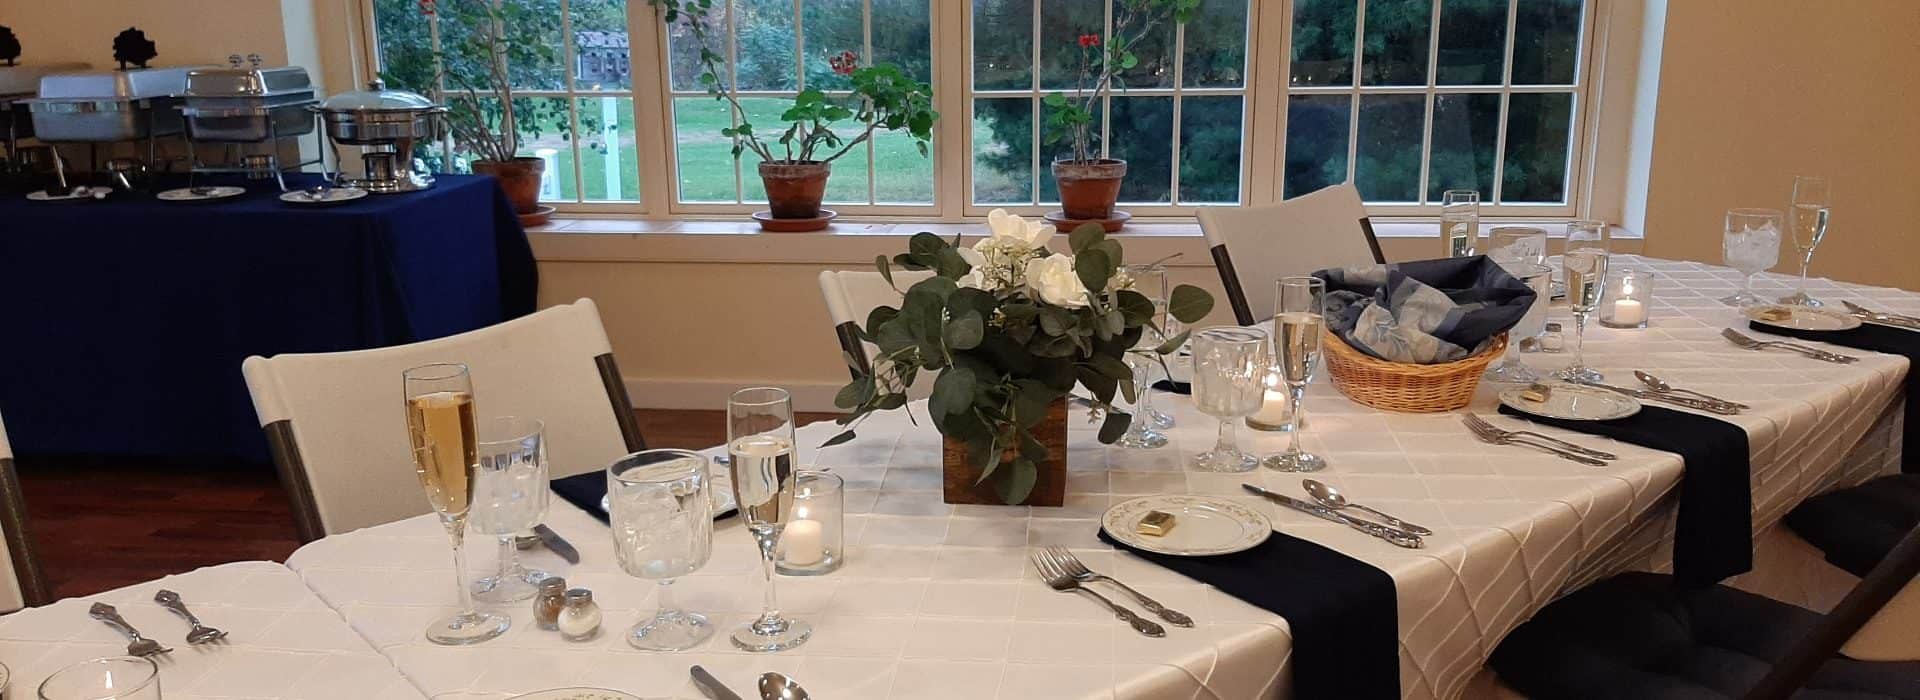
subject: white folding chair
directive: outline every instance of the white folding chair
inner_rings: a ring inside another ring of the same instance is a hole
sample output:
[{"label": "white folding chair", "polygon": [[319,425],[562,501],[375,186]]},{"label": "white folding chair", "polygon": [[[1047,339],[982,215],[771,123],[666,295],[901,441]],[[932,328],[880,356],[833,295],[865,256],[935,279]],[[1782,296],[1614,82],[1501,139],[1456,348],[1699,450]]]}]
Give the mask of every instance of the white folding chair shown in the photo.
[{"label": "white folding chair", "polygon": [[0,557],[0,565],[6,568],[0,575],[0,613],[9,612],[31,605],[39,605],[50,602],[49,589],[37,559],[28,527],[28,517],[23,494],[4,424],[0,420],[0,550],[4,550],[4,557]]},{"label": "white folding chair", "polygon": [[[856,328],[865,324],[873,309],[885,305],[899,307],[902,295],[877,272],[865,271],[840,271],[826,270],[819,275],[819,283],[843,353],[853,364],[848,371],[855,376],[871,372],[873,358],[877,352],[877,346],[860,340]],[[900,291],[932,276],[932,271],[895,271],[892,276]],[[907,393],[911,399],[925,398],[931,391],[931,383],[923,372]]]},{"label": "white folding chair", "polygon": [[453,336],[406,345],[357,351],[246,358],[242,367],[259,418],[295,514],[298,533],[304,541],[430,512],[414,472],[404,423],[403,370],[432,362],[460,362],[470,368],[479,420],[508,415],[536,418],[545,422],[551,473],[555,478],[602,469],[620,457],[645,446],[594,301],[583,299],[496,325]]},{"label": "white folding chair", "polygon": [[1356,188],[1345,182],[1276,204],[1222,208],[1202,207],[1196,213],[1238,324],[1252,325],[1272,311],[1275,300],[1275,284],[1280,277],[1310,274],[1318,269],[1385,263],[1384,257]]}]

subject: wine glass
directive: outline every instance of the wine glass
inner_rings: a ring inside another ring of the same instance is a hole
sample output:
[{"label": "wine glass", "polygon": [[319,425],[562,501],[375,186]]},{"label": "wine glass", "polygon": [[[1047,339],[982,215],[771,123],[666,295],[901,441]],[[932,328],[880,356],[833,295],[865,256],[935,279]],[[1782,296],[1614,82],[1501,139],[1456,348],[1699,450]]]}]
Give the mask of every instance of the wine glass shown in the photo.
[{"label": "wine glass", "polygon": [[486,603],[504,603],[526,600],[538,593],[538,584],[550,574],[522,566],[518,557],[517,536],[539,525],[546,515],[549,500],[548,469],[544,439],[544,424],[536,419],[509,416],[494,419],[480,425],[479,462],[471,521],[474,532],[497,537],[499,542],[498,570],[492,575],[473,582],[473,599]]},{"label": "wine glass", "polygon": [[1239,418],[1255,413],[1261,407],[1264,397],[1270,348],[1268,332],[1258,328],[1228,326],[1204,329],[1193,335],[1194,353],[1193,398],[1200,411],[1220,419],[1216,444],[1213,449],[1194,455],[1193,464],[1198,470],[1220,472],[1246,472],[1259,465],[1258,458],[1238,450],[1233,426]]},{"label": "wine glass", "polygon": [[1324,469],[1328,464],[1324,458],[1304,451],[1301,446],[1302,399],[1321,361],[1321,336],[1324,326],[1325,282],[1315,277],[1282,277],[1278,283],[1278,300],[1274,323],[1275,367],[1287,388],[1289,401],[1290,445],[1286,452],[1266,457],[1262,462],[1268,468],[1288,472],[1312,472]]},{"label": "wine glass", "polygon": [[1551,269],[1546,264],[1547,233],[1536,227],[1504,226],[1491,229],[1488,257],[1535,291],[1537,297],[1520,322],[1510,332],[1510,340],[1502,363],[1487,370],[1483,379],[1496,382],[1527,383],[1538,381],[1540,376],[1521,361],[1519,339],[1539,334],[1544,328],[1546,310],[1550,305]]},{"label": "wine glass", "polygon": [[[1179,321],[1168,314],[1169,287],[1164,266],[1158,264],[1130,265],[1128,270],[1133,279],[1135,290],[1148,297],[1154,304],[1154,320],[1159,326],[1158,332],[1149,327],[1143,334],[1141,343],[1149,348],[1156,347],[1167,339],[1179,335]],[[1159,362],[1149,362],[1142,377],[1136,367],[1136,381],[1140,393],[1135,415],[1146,415],[1147,427],[1155,429],[1167,429],[1174,426],[1174,418],[1154,408],[1151,389],[1156,371],[1160,369]]]},{"label": "wine glass", "polygon": [[452,545],[455,581],[460,611],[433,623],[425,634],[431,642],[446,645],[467,645],[491,640],[509,630],[510,617],[476,610],[465,577],[464,537],[474,496],[474,482],[479,463],[472,384],[467,365],[454,363],[436,363],[408,369],[403,374],[407,424],[416,471],[428,500],[447,530]]},{"label": "wine glass", "polygon": [[41,700],[158,700],[162,698],[157,665],[152,659],[144,657],[121,656],[95,659],[67,666],[47,677],[38,687],[37,696]]},{"label": "wine glass", "polygon": [[1562,257],[1562,267],[1567,287],[1567,298],[1575,319],[1575,332],[1571,364],[1555,373],[1556,377],[1570,382],[1589,383],[1602,381],[1605,377],[1601,373],[1585,365],[1583,351],[1584,333],[1589,316],[1597,308],[1606,277],[1609,260],[1605,224],[1597,221],[1576,220],[1568,224],[1566,250]]},{"label": "wine glass", "polygon": [[1754,274],[1767,270],[1779,262],[1782,214],[1778,210],[1766,209],[1734,208],[1726,211],[1723,238],[1723,262],[1744,274],[1741,289],[1735,294],[1720,299],[1723,303],[1740,307],[1761,303],[1762,299],[1752,292],[1751,279]]},{"label": "wine glass", "polygon": [[783,617],[777,607],[775,588],[775,550],[793,508],[795,447],[793,417],[790,394],[785,389],[764,387],[737,390],[728,401],[729,467],[739,511],[760,550],[765,581],[763,614],[733,632],[730,638],[736,647],[753,652],[773,652],[797,647],[809,638],[812,627],[804,621]]},{"label": "wine glass", "polygon": [[1796,176],[1793,189],[1790,227],[1795,245],[1801,256],[1799,285],[1795,292],[1779,300],[1784,304],[1818,307],[1823,303],[1806,292],[1806,282],[1812,257],[1828,232],[1830,192],[1828,179],[1820,176]]},{"label": "wine glass", "polygon": [[1474,190],[1448,190],[1443,193],[1441,213],[1441,231],[1444,244],[1444,257],[1452,258],[1473,256],[1478,235],[1480,212],[1480,193]]},{"label": "wine glass", "polygon": [[670,449],[658,449],[632,453],[607,468],[610,520],[616,558],[627,575],[658,581],[658,613],[634,626],[627,636],[628,643],[643,650],[678,651],[696,647],[711,636],[713,629],[705,615],[681,610],[672,596],[674,580],[698,570],[709,560],[713,517],[707,457],[694,452]]}]

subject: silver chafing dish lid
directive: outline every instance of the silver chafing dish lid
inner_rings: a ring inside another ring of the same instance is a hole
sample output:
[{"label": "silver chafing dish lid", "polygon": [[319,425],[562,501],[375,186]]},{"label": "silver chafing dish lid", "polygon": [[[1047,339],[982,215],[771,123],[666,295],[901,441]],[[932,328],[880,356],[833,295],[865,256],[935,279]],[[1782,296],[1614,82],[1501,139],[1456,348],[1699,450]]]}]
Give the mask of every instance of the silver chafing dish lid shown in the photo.
[{"label": "silver chafing dish lid", "polygon": [[313,86],[307,70],[299,66],[262,67],[259,55],[255,54],[248,57],[248,65],[243,65],[240,55],[229,56],[230,66],[222,68],[203,68],[193,70],[186,76],[184,94],[187,98],[201,97],[266,97],[313,92]]},{"label": "silver chafing dish lid", "polygon": [[341,93],[327,98],[318,107],[321,111],[330,112],[436,112],[444,110],[427,97],[408,91],[387,89],[383,80],[375,79],[369,83],[366,90]]},{"label": "silver chafing dish lid", "polygon": [[112,71],[69,72],[45,75],[39,82],[39,100],[137,100],[175,96],[184,91],[187,75],[199,66]]},{"label": "silver chafing dish lid", "polygon": [[59,64],[0,66],[0,98],[24,96],[31,97],[37,94],[41,79],[48,74],[77,72],[87,70],[89,66],[83,63],[63,63]]}]

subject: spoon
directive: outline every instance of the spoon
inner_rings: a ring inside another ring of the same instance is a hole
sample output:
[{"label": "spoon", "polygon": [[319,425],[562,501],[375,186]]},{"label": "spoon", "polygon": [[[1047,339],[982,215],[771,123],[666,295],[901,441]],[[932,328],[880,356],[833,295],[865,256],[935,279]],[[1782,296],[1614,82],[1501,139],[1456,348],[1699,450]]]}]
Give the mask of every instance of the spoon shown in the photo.
[{"label": "spoon", "polygon": [[1746,405],[1725,400],[1696,391],[1687,389],[1681,389],[1673,387],[1660,378],[1643,371],[1635,370],[1634,375],[1644,384],[1656,393],[1678,392],[1725,404],[1733,408],[1745,410],[1752,408]]},{"label": "spoon", "polygon": [[1386,513],[1364,505],[1349,502],[1338,490],[1331,486],[1313,479],[1304,479],[1302,483],[1309,495],[1322,505],[1334,510],[1338,510],[1350,507],[1376,515],[1386,520],[1388,525],[1422,536],[1430,536],[1436,533],[1427,528],[1401,520]]},{"label": "spoon", "polygon": [[806,690],[790,678],[778,672],[767,672],[758,679],[758,687],[762,700],[806,700],[810,697]]}]

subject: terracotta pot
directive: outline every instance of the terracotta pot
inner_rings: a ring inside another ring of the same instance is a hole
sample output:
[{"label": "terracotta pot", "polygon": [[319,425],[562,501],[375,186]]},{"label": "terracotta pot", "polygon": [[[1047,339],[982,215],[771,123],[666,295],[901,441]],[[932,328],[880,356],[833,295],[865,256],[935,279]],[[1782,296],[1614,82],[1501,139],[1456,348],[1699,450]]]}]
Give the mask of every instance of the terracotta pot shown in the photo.
[{"label": "terracotta pot", "polygon": [[[1030,430],[1047,451],[1048,458],[1037,467],[1036,483],[1023,505],[1057,507],[1063,505],[1066,480],[1067,402],[1063,399],[1054,403],[1044,420]],[[986,482],[977,484],[981,470],[967,462],[965,443],[945,438],[943,453],[943,501],[950,504],[1006,505],[994,483],[1002,478],[998,472]],[[1011,460],[1018,450],[1010,447],[1003,455],[1003,460]],[[1011,468],[1003,464],[1002,469]]]},{"label": "terracotta pot", "polygon": [[1112,218],[1121,183],[1127,171],[1127,162],[1119,159],[1100,159],[1088,161],[1055,161],[1052,166],[1065,214],[1070,220],[1102,220]]},{"label": "terracotta pot", "polygon": [[775,162],[763,161],[757,166],[768,196],[768,204],[773,217],[780,219],[812,219],[821,216],[821,204],[830,170],[830,163],[813,161],[797,162]]},{"label": "terracotta pot", "polygon": [[546,163],[544,159],[533,157],[519,157],[509,161],[473,161],[470,166],[474,172],[494,177],[499,183],[517,214],[533,214],[539,207],[539,194]]}]

